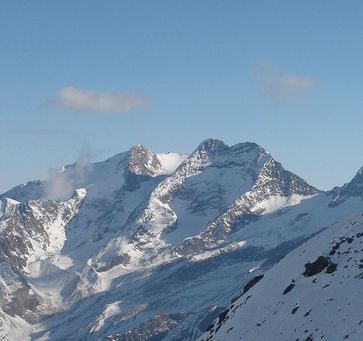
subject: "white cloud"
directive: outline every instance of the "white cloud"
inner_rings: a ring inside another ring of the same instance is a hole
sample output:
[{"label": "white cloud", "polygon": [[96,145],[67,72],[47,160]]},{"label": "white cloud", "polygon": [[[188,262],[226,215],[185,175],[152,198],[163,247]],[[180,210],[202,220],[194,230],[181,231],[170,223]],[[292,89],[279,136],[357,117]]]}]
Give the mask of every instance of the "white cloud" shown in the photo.
[{"label": "white cloud", "polygon": [[263,85],[265,90],[267,94],[273,97],[289,98],[294,97],[299,94],[305,90],[316,87],[316,83],[313,79],[290,74],[287,74],[280,77],[276,78],[265,79]]},{"label": "white cloud", "polygon": [[81,111],[106,112],[127,112],[135,108],[144,108],[147,104],[146,100],[141,96],[130,92],[104,92],[81,89],[70,87],[66,87],[59,91],[57,103],[60,106],[67,109]]},{"label": "white cloud", "polygon": [[276,71],[275,67],[270,64],[260,64],[254,78],[257,84],[264,94],[274,99],[288,100],[294,98],[309,89],[315,88],[317,86],[317,82],[313,79],[309,77],[296,75],[289,73],[282,74]]}]

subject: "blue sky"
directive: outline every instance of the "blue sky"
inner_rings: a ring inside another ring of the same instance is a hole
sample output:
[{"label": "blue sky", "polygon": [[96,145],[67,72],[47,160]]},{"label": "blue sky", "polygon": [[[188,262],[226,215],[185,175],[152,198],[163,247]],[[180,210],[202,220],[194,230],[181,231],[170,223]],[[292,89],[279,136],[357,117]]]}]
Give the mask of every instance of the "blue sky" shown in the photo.
[{"label": "blue sky", "polygon": [[317,187],[327,189],[348,181],[363,164],[363,104],[362,87],[363,65],[363,1],[235,1],[195,0],[135,1],[107,0],[20,1],[2,0],[0,4],[0,151],[1,155],[0,192],[30,179],[47,178],[49,170],[74,161],[84,144],[90,145],[92,160],[101,160],[139,143],[155,151],[191,151],[204,139],[210,137],[219,138],[229,144],[246,141],[253,141],[263,146],[288,169],[298,174]]}]

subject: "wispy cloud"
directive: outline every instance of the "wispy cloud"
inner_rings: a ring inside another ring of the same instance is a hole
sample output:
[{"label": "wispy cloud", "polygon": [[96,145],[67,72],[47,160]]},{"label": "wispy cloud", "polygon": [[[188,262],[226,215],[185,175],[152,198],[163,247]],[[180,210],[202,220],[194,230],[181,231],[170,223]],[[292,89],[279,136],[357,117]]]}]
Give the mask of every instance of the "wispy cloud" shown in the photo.
[{"label": "wispy cloud", "polygon": [[91,149],[88,142],[84,141],[76,161],[74,164],[63,167],[60,171],[53,169],[49,169],[49,178],[46,184],[44,198],[52,200],[68,200],[72,195],[76,189],[84,187],[88,174],[92,171],[91,154]]},{"label": "wispy cloud", "polygon": [[43,129],[41,128],[29,129],[25,128],[27,129],[11,129],[6,131],[9,133],[21,135],[38,136],[60,135],[67,135],[72,133],[70,132],[65,130],[59,129]]},{"label": "wispy cloud", "polygon": [[111,112],[117,112],[124,113],[136,108],[142,108],[147,105],[147,101],[141,96],[131,92],[105,92],[80,89],[73,87],[67,87],[60,90],[58,94],[57,103],[60,106],[66,109],[80,111],[89,111],[102,113]]},{"label": "wispy cloud", "polygon": [[274,65],[267,63],[261,63],[257,65],[257,69],[254,75],[254,79],[262,93],[275,100],[291,100],[307,90],[317,87],[317,82],[313,79],[309,77],[288,73],[283,73],[277,70]]}]

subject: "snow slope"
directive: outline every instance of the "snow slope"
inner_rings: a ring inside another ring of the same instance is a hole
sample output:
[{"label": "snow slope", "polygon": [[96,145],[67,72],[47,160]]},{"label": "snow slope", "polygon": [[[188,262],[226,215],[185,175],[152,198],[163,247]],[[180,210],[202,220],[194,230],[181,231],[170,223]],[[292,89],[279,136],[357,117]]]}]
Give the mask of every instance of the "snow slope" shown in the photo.
[{"label": "snow slope", "polygon": [[161,153],[157,154],[157,158],[158,158],[162,166],[163,171],[162,173],[166,174],[170,174],[174,172],[178,167],[181,164],[188,158],[189,154],[185,153],[173,153],[169,152],[167,153]]},{"label": "snow slope", "polygon": [[[363,315],[361,298],[363,294],[363,213],[340,221],[303,244],[289,254],[270,270],[266,272],[261,280],[230,305],[210,327],[208,332],[202,336],[199,340],[307,340],[323,339],[328,340],[363,340]],[[260,272],[256,271],[254,276],[261,276]]]}]

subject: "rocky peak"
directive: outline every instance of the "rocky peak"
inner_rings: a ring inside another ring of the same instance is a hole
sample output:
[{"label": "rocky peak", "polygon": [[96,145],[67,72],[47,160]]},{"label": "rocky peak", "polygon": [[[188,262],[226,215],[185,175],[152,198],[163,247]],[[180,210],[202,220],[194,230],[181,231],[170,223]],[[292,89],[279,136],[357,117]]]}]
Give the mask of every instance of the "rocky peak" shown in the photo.
[{"label": "rocky peak", "polygon": [[44,195],[46,182],[44,181],[36,180],[38,181],[30,181],[25,184],[22,184],[13,188],[1,195],[0,194],[0,199],[7,198],[9,198],[17,201],[21,201],[36,200],[40,198]]},{"label": "rocky peak", "polygon": [[362,198],[363,200],[363,167],[361,167],[353,178],[349,183],[347,183],[341,187],[336,187],[331,191],[327,193],[334,195],[330,205],[334,206],[338,205],[343,202],[347,199],[353,197]]},{"label": "rocky peak", "polygon": [[246,141],[248,142],[238,143],[236,144],[231,146],[230,149],[232,152],[239,153],[244,153],[254,151],[260,151],[258,152],[262,155],[264,154],[268,154],[264,148],[257,144],[253,142],[250,142]]},{"label": "rocky peak", "polygon": [[342,187],[341,194],[355,197],[359,196],[360,198],[363,194],[363,167],[359,169],[359,170],[350,182]]},{"label": "rocky peak", "polygon": [[134,146],[130,149],[128,153],[127,164],[127,170],[132,173],[136,175],[153,176],[158,175],[162,168],[162,166],[156,154],[150,151],[145,148],[141,144]]},{"label": "rocky peak", "polygon": [[228,147],[223,141],[216,139],[209,138],[201,143],[198,147],[196,151],[208,153],[216,153],[225,151]]},{"label": "rocky peak", "polygon": [[223,141],[216,139],[210,138],[200,143],[200,144],[195,151],[210,153],[217,153],[221,154],[226,153],[246,153],[255,150],[259,150],[262,155],[267,153],[264,148],[253,142],[244,142],[235,144],[231,146],[227,145]]},{"label": "rocky peak", "polygon": [[201,143],[195,151],[191,155],[190,159],[195,161],[199,159],[204,166],[212,165],[218,167],[227,167],[232,165],[244,167],[257,167],[257,164],[262,156],[270,157],[264,148],[254,143],[248,142],[240,143],[230,146],[219,140],[213,139],[207,139]]},{"label": "rocky peak", "polygon": [[265,163],[263,167],[259,176],[260,178],[260,182],[264,184],[266,188],[270,188],[271,194],[284,196],[286,197],[290,196],[294,194],[301,195],[311,195],[315,194],[319,192],[316,188],[310,185],[304,180],[295,174],[288,171],[283,168],[281,164],[270,157]]}]

